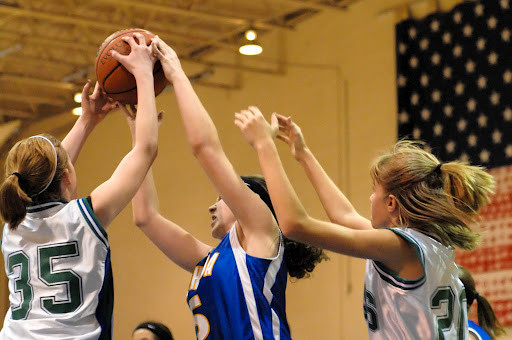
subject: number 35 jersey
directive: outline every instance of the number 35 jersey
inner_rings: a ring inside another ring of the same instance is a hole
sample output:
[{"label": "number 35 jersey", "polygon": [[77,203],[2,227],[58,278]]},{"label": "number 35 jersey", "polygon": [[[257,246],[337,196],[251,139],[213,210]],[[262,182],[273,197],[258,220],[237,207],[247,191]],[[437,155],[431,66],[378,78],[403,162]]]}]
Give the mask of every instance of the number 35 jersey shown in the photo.
[{"label": "number 35 jersey", "polygon": [[231,230],[209,254],[196,265],[190,284],[187,299],[189,306],[193,313],[196,326],[196,333],[199,340],[206,340],[290,339],[290,333],[285,312],[285,294],[287,279],[287,271],[284,259],[284,246],[281,238],[277,257],[267,259],[254,257],[247,254],[239,243],[235,225]]},{"label": "number 35 jersey", "polygon": [[109,244],[106,232],[100,225],[92,209],[89,197],[68,202],[48,202],[40,205],[28,207],[26,217],[14,231],[5,224],[2,239],[2,250],[8,279],[10,307],[5,317],[0,339],[72,339],[80,340],[112,338],[112,325],[113,291]]},{"label": "number 35 jersey", "polygon": [[405,340],[430,339],[468,339],[467,312],[465,292],[462,282],[458,278],[458,269],[454,261],[454,249],[445,246],[434,239],[418,231],[408,228],[391,228],[391,230],[408,242],[413,243],[423,268],[423,275],[415,280],[407,280],[400,277],[379,263],[371,260],[366,260],[366,267],[364,299],[364,311],[370,340],[398,339]]}]

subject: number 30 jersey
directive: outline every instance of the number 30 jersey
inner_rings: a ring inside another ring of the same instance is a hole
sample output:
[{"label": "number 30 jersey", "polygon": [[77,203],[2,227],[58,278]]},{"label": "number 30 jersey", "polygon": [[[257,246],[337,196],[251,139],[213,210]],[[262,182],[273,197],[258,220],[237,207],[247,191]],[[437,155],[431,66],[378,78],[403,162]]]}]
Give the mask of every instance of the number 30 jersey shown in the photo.
[{"label": "number 30 jersey", "polygon": [[284,246],[281,238],[277,256],[273,258],[259,258],[248,255],[239,243],[234,225],[231,230],[211,252],[196,265],[191,281],[187,299],[189,306],[193,313],[196,326],[197,340],[219,340],[278,339],[283,340],[290,339],[290,333],[285,311],[285,294],[287,279],[287,271],[284,259]]},{"label": "number 30 jersey", "polygon": [[415,280],[403,279],[379,263],[371,260],[366,261],[365,289],[364,294],[364,311],[370,340],[399,339],[403,340],[432,339],[468,339],[467,312],[465,291],[462,283],[458,278],[458,269],[454,261],[454,250],[443,245],[431,237],[410,228],[391,228],[389,229],[414,245],[423,268],[423,275]]},{"label": "number 30 jersey", "polygon": [[112,339],[113,284],[110,260],[110,250],[107,235],[94,214],[88,197],[69,202],[57,201],[28,207],[26,217],[15,230],[10,230],[7,224],[4,226],[1,249],[4,257],[5,269],[8,279],[10,307],[5,317],[3,328],[0,333],[0,339],[67,339],[72,340]]}]

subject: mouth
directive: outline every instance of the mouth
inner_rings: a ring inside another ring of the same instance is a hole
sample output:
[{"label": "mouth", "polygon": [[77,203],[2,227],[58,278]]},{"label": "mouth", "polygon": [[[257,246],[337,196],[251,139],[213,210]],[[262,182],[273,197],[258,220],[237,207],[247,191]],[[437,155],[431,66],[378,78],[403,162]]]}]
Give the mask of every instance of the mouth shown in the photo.
[{"label": "mouth", "polygon": [[212,215],[212,218],[211,227],[215,227],[214,226],[217,220],[217,217],[214,215]]}]

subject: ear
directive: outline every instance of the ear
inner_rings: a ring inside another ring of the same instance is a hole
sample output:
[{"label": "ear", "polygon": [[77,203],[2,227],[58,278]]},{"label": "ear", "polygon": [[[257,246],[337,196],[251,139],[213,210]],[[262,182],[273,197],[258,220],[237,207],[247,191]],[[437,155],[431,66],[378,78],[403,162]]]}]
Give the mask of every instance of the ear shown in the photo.
[{"label": "ear", "polygon": [[398,212],[398,206],[397,201],[395,196],[390,194],[391,195],[388,195],[387,209],[390,214],[394,214],[397,210]]},{"label": "ear", "polygon": [[66,169],[68,168],[64,169],[63,175],[61,181],[61,183],[69,184],[70,182],[70,174],[68,169]]}]

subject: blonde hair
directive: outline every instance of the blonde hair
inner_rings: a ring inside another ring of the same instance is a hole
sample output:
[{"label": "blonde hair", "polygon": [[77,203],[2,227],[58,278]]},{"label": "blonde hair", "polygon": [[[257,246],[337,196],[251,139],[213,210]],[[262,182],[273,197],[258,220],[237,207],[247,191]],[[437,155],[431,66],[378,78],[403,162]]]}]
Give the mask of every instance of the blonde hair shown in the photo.
[{"label": "blonde hair", "polygon": [[5,178],[0,187],[0,214],[3,220],[8,223],[11,229],[15,229],[26,216],[26,206],[33,202],[40,202],[61,197],[60,188],[60,182],[68,165],[68,155],[58,139],[48,134],[41,135],[29,137],[18,142],[12,147],[7,156],[5,163]]},{"label": "blonde hair", "polygon": [[371,174],[373,181],[383,186],[386,193],[394,195],[397,201],[399,214],[398,221],[398,227],[409,227],[423,231],[439,239],[443,244],[467,250],[475,249],[481,237],[469,227],[476,224],[480,211],[489,201],[495,185],[493,177],[480,166],[473,166],[457,161],[442,163],[433,155],[421,148],[424,143],[402,140],[395,144],[391,151],[376,159],[371,169]]}]

